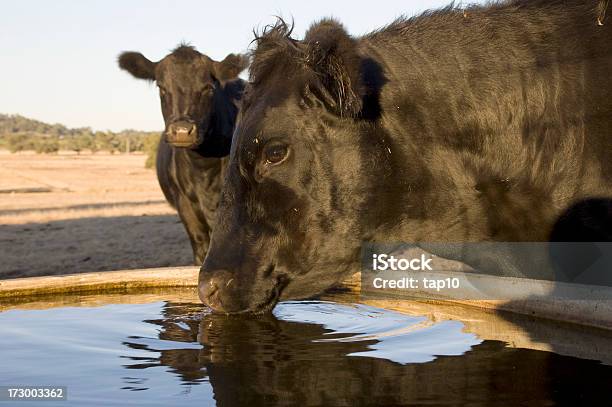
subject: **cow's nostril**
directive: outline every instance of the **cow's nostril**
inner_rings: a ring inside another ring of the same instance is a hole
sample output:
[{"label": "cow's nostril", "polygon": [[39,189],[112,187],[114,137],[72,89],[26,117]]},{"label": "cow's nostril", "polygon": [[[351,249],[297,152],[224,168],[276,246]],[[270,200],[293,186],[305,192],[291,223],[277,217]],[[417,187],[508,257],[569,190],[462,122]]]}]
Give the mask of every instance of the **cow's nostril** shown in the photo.
[{"label": "cow's nostril", "polygon": [[177,126],[175,129],[176,132],[183,133],[191,134],[193,132],[194,126]]},{"label": "cow's nostril", "polygon": [[213,295],[217,292],[219,288],[215,280],[211,279],[208,284],[209,285],[207,294],[208,296],[209,297]]},{"label": "cow's nostril", "polygon": [[202,302],[211,308],[216,311],[224,312],[225,308],[222,302],[222,295],[221,291],[231,289],[234,281],[229,272],[223,270],[219,270],[209,274],[203,278],[201,276],[199,287],[199,295]]},{"label": "cow's nostril", "polygon": [[184,126],[176,126],[174,129],[175,132],[179,134],[191,134],[193,128],[189,128]]},{"label": "cow's nostril", "polygon": [[172,143],[182,144],[195,142],[195,137],[197,134],[197,124],[186,121],[179,121],[173,123],[168,126],[167,137],[168,135],[168,141]]}]

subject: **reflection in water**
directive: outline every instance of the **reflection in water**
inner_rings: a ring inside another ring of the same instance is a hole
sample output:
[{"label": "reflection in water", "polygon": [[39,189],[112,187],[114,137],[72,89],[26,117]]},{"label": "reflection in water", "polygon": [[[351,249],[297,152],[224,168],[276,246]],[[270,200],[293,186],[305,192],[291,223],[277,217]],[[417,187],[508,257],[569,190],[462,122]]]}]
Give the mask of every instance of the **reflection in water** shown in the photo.
[{"label": "reflection in water", "polygon": [[147,384],[138,381],[136,369],[165,366],[186,385],[210,381],[218,406],[293,405],[307,406],[404,405],[412,404],[485,405],[549,404],[586,405],[602,405],[609,400],[608,389],[612,381],[611,368],[598,363],[539,351],[507,348],[503,342],[487,341],[480,343],[473,335],[461,332],[461,324],[456,322],[434,324],[422,319],[368,307],[316,302],[297,302],[280,304],[274,314],[255,317],[230,317],[205,313],[198,305],[168,303],[163,307],[162,318],[144,321],[159,326],[158,338],[132,336],[123,343],[130,348],[152,352],[150,357],[125,357],[130,361],[124,367],[132,371],[124,380],[126,390],[144,390]]}]

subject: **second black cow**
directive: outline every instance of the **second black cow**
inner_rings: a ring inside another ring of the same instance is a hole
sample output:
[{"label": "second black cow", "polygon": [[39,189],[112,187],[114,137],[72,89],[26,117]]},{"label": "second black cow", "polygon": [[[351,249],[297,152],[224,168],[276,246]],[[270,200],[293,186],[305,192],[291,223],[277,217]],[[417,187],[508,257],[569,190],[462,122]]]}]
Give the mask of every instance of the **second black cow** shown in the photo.
[{"label": "second black cow", "polygon": [[190,238],[196,264],[201,265],[208,249],[211,229],[219,199],[221,184],[227,159],[222,157],[227,156],[245,82],[237,77],[247,66],[248,58],[242,55],[230,54],[221,62],[215,61],[188,45],[181,45],[158,62],[153,62],[138,52],[123,52],[118,59],[119,66],[137,78],[156,82],[159,89],[162,111],[166,128],[158,147],[156,165],[159,183],[168,202],[176,208]]}]

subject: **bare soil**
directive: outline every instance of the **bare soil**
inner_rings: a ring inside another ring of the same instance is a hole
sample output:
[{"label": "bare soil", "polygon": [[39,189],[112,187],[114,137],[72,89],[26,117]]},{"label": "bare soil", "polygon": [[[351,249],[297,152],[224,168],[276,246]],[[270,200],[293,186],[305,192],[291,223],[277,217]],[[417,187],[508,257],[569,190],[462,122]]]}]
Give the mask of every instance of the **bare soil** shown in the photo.
[{"label": "bare soil", "polygon": [[66,274],[82,272],[185,265],[193,263],[189,241],[175,210],[167,204],[157,182],[155,171],[144,168],[145,155],[55,155],[11,154],[0,150],[0,279],[32,276]]}]

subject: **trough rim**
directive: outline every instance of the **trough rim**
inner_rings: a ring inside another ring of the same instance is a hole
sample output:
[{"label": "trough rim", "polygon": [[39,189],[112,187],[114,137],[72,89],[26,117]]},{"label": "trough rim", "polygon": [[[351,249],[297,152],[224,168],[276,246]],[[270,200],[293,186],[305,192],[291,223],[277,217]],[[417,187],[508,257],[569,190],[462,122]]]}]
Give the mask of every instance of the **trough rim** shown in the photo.
[{"label": "trough rim", "polygon": [[[2,300],[14,302],[25,303],[31,298],[58,295],[87,294],[100,294],[121,291],[135,291],[147,289],[176,288],[196,288],[198,283],[199,266],[183,266],[142,269],[109,271],[23,278],[0,280],[0,304]],[[394,296],[393,300],[406,301],[415,301],[435,304],[449,303],[493,311],[505,311],[550,320],[612,330],[612,301],[580,301],[574,303],[552,299],[545,301],[541,299],[508,302],[501,300],[465,300],[432,298],[427,292],[420,295],[408,295]],[[368,296],[369,292],[361,290],[360,273],[357,273],[342,282],[341,288]],[[526,286],[533,281],[526,279],[515,279]],[[452,271],[453,276],[462,272]]]},{"label": "trough rim", "polygon": [[70,294],[104,292],[116,290],[131,290],[151,288],[158,288],[197,287],[199,267],[193,266],[185,266],[183,267],[169,267],[142,269],[95,272],[48,276],[30,277],[0,280],[0,300],[8,298],[14,299],[22,297],[35,297],[59,294],[63,295]]}]

